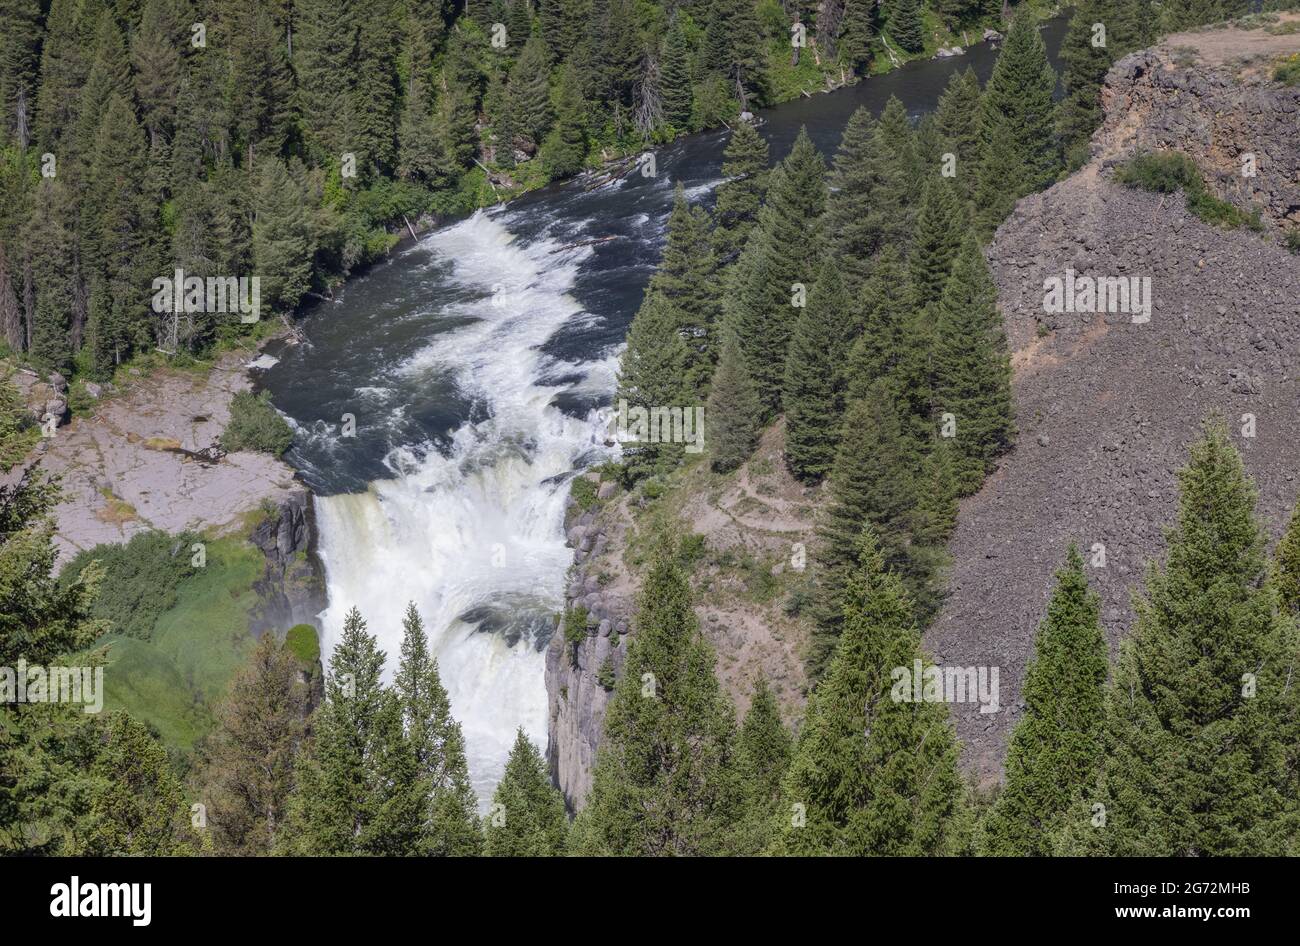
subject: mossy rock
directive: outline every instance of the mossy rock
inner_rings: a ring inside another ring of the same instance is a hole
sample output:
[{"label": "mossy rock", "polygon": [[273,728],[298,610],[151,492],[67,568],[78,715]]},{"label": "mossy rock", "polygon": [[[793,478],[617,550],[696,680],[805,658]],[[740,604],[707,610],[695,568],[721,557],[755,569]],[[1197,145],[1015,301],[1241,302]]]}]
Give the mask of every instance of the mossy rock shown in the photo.
[{"label": "mossy rock", "polygon": [[311,624],[296,624],[287,632],[284,644],[285,648],[303,664],[309,667],[314,666],[320,659],[320,647],[318,635],[316,630]]}]

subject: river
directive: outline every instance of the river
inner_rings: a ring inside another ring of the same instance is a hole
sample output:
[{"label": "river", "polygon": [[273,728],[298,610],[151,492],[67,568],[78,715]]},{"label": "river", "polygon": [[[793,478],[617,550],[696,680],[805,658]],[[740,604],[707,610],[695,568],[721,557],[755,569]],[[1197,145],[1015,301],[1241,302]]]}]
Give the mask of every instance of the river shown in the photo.
[{"label": "river", "polygon": [[[719,182],[726,130],[684,138],[657,154],[655,177],[636,175],[587,193],[581,180],[552,186],[438,228],[348,283],[334,301],[316,306],[301,322],[306,343],[272,350],[280,360],[258,378],[295,429],[295,443],[287,457],[315,492],[320,548],[331,604],[321,616],[324,654],[330,653],[347,610],[356,605],[388,655],[388,677],[395,669],[406,603],[413,600],[422,614],[457,719],[464,728],[471,775],[481,801],[491,797],[518,726],[544,748],[547,714],[542,660],[572,558],[562,531],[568,477],[606,455],[604,409],[613,393],[620,345],[659,255],[674,188],[680,182],[691,200],[707,203]],[[960,57],[917,62],[843,90],[793,102],[760,112],[774,162],[786,154],[802,125],[829,161],[851,112],[864,105],[876,114],[896,94],[914,117],[934,108],[952,73],[970,66],[986,81],[997,52],[982,42]],[[1054,56],[1066,24],[1061,18],[1048,23],[1043,33]],[[346,414],[353,418],[354,436],[342,436]],[[572,245],[611,236],[617,238],[594,245]]]}]

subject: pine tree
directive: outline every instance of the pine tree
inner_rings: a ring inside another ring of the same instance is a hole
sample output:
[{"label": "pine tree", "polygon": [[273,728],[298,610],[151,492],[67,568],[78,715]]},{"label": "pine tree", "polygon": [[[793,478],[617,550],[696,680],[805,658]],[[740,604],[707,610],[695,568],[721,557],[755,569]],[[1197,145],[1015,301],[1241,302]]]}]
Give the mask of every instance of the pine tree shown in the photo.
[{"label": "pine tree", "polygon": [[971,236],[961,249],[937,309],[933,360],[933,402],[942,424],[952,421],[956,431],[940,431],[946,436],[953,435],[957,453],[957,479],[963,496],[974,492],[993,468],[996,458],[1007,449],[1015,436],[1010,384],[1010,357],[994,287],[979,243]]},{"label": "pine tree", "polygon": [[872,59],[873,19],[873,4],[868,0],[846,0],[841,27],[839,43],[839,52],[842,60],[856,75],[866,75],[869,71]]},{"label": "pine tree", "polygon": [[326,682],[326,698],[312,718],[312,736],[295,763],[295,787],[288,804],[288,818],[280,839],[284,853],[318,856],[376,853],[372,847],[374,825],[387,793],[376,763],[383,755],[387,716],[391,714],[392,696],[381,687],[380,678],[385,658],[355,607],[346,614],[342,635],[331,657]]},{"label": "pine tree", "polygon": [[1061,166],[1056,137],[1056,107],[1052,96],[1058,79],[1047,58],[1045,46],[1031,11],[1024,11],[1015,17],[981,101],[981,159],[976,194],[982,228],[990,234],[1006,216],[1018,198],[1046,187],[1054,180]]},{"label": "pine tree", "polygon": [[1165,563],[1149,569],[1145,593],[1135,601],[1136,618],[1131,638],[1123,642],[1107,693],[1101,775],[1066,816],[1054,849],[1062,853],[1179,856],[1295,855],[1300,828],[1300,798],[1296,778],[1300,741],[1300,695],[1294,683],[1300,640],[1267,571],[1263,531],[1254,517],[1256,494],[1222,419],[1211,419],[1179,475],[1180,503]]},{"label": "pine tree", "polygon": [[1289,524],[1278,545],[1274,557],[1275,582],[1282,600],[1288,611],[1294,616],[1300,616],[1300,502],[1293,511]]},{"label": "pine tree", "polygon": [[744,814],[738,826],[733,853],[744,856],[757,855],[767,850],[774,839],[774,829],[781,799],[781,783],[789,764],[794,741],[783,723],[776,699],[764,676],[759,676],[749,710],[740,729],[736,744],[736,771],[743,802]]},{"label": "pine tree", "polygon": [[920,0],[896,0],[890,7],[888,26],[890,35],[901,48],[910,53],[918,53],[923,51],[925,43],[923,28],[921,4]]},{"label": "pine tree", "polygon": [[714,240],[716,253],[720,263],[727,263],[744,247],[757,219],[767,185],[769,152],[767,143],[750,122],[740,122],[733,130],[724,153],[722,172],[725,180],[717,189],[714,210]]},{"label": "pine tree", "polygon": [[73,308],[75,263],[72,236],[64,225],[69,203],[65,185],[57,178],[43,178],[35,190],[27,232],[27,251],[36,292],[36,303],[30,326],[30,357],[37,366],[47,371],[67,372],[71,367],[73,356],[70,317]]},{"label": "pine tree", "polygon": [[1035,652],[1025,674],[1022,692],[1026,712],[1011,735],[1004,786],[984,823],[984,853],[999,856],[1045,856],[1051,854],[1051,827],[1081,791],[1090,787],[1101,759],[1104,690],[1108,669],[1106,642],[1099,621],[1099,597],[1087,587],[1083,558],[1072,544],[1035,641]]},{"label": "pine tree", "polygon": [[587,152],[587,120],[585,103],[582,97],[577,78],[570,67],[562,72],[557,88],[555,125],[543,144],[541,158],[550,180],[576,173],[583,167]]},{"label": "pine tree", "polygon": [[689,353],[679,331],[685,318],[675,305],[661,294],[652,291],[645,298],[628,331],[627,346],[620,364],[618,398],[621,416],[624,401],[631,419],[633,410],[641,409],[648,420],[648,430],[630,420],[626,431],[633,439],[623,448],[628,473],[635,478],[668,472],[681,460],[683,444],[671,441],[671,432],[656,422],[657,412],[685,409],[692,403],[695,391],[686,374]]},{"label": "pine tree", "polygon": [[936,174],[927,178],[909,257],[909,272],[914,306],[921,308],[939,302],[968,225],[965,208],[955,183]]},{"label": "pine tree", "polygon": [[818,593],[814,608],[816,627],[807,660],[810,676],[818,678],[826,668],[840,632],[847,579],[858,562],[858,545],[863,527],[869,524],[878,536],[885,562],[894,570],[907,567],[908,541],[917,495],[914,471],[917,461],[901,429],[892,389],[885,380],[870,386],[867,395],[850,403],[845,413],[840,443],[828,482],[829,499],[818,524],[814,556],[817,566]]},{"label": "pine tree", "polygon": [[846,374],[847,393],[850,398],[863,398],[877,381],[887,380],[901,393],[903,378],[898,373],[909,353],[908,346],[913,340],[909,332],[909,317],[915,294],[911,286],[908,268],[903,262],[896,246],[888,243],[880,252],[870,275],[860,291],[858,303],[862,321],[848,355]]},{"label": "pine tree", "polygon": [[318,151],[323,160],[339,162],[341,154],[354,146],[348,139],[348,130],[353,127],[352,68],[358,41],[357,7],[349,3],[339,3],[334,0],[303,0],[295,4],[295,32],[293,62],[297,80],[297,100],[304,136]]},{"label": "pine tree", "polygon": [[647,292],[659,295],[673,306],[680,318],[677,330],[686,347],[686,357],[683,367],[686,389],[702,397],[706,394],[716,359],[716,335],[721,307],[716,282],[716,260],[712,249],[707,211],[689,205],[682,187],[679,183],[675,190],[673,207],[668,220],[665,248],[659,267],[649,282]]},{"label": "pine tree", "polygon": [[689,586],[667,541],[662,541],[643,583],[624,672],[618,679],[606,713],[590,794],[573,827],[572,850],[584,855],[707,855],[724,852],[739,813],[740,795],[731,765],[735,733],[734,713],[714,674],[714,651],[701,634],[691,604]]},{"label": "pine tree", "polygon": [[722,74],[743,110],[749,110],[765,104],[768,93],[768,84],[762,31],[759,26],[755,6],[748,0],[712,0],[706,20],[706,57],[710,66]]},{"label": "pine tree", "polygon": [[898,165],[891,161],[884,142],[869,111],[864,107],[856,110],[846,125],[840,145],[834,157],[826,209],[825,231],[832,248],[842,260],[847,284],[851,292],[856,291],[868,274],[874,257],[887,244],[903,245],[909,235],[904,210],[906,185]]},{"label": "pine tree", "polygon": [[811,282],[819,257],[822,228],[821,215],[827,201],[824,161],[802,129],[789,156],[773,172],[766,202],[760,212],[757,225],[736,265],[727,315],[737,335],[765,412],[764,421],[779,409],[787,353],[796,313],[794,306],[799,287]]},{"label": "pine tree", "polygon": [[316,248],[313,228],[306,199],[289,170],[280,160],[269,158],[260,162],[256,187],[253,194],[252,245],[253,261],[261,280],[261,296],[269,305],[292,309],[309,287],[313,254]]},{"label": "pine tree", "polygon": [[819,480],[829,472],[835,457],[844,403],[845,374],[841,360],[852,336],[852,302],[840,278],[838,261],[824,263],[796,324],[790,345],[782,396],[786,422],[786,459],[792,473],[802,480]]},{"label": "pine tree", "polygon": [[1227,20],[1246,14],[1251,9],[1248,0],[1166,0],[1161,6],[1159,23],[1163,31],[1170,32]]},{"label": "pine tree", "polygon": [[680,133],[691,130],[692,95],[690,46],[682,30],[679,15],[674,17],[664,40],[661,67],[662,102],[664,119],[673,130]]},{"label": "pine tree", "polygon": [[44,148],[55,153],[65,150],[63,142],[74,130],[80,90],[84,87],[91,64],[86,52],[94,47],[100,4],[74,0],[53,0],[46,21],[46,35],[43,43],[36,113],[36,141]]},{"label": "pine tree", "polygon": [[[428,186],[436,186],[442,182],[443,173],[447,167],[447,160],[440,147],[439,139],[433,124],[432,103],[428,81],[422,70],[413,68],[403,100],[398,135],[398,157],[397,176],[404,180],[420,182]],[[422,61],[429,55],[427,43],[422,30],[408,28],[407,41],[408,56],[414,61]],[[499,135],[498,148],[503,144]]]},{"label": "pine tree", "polygon": [[974,194],[981,154],[980,138],[981,102],[982,92],[978,78],[971,67],[961,73],[954,73],[940,99],[935,112],[936,126],[943,140],[946,151],[954,155],[956,161],[954,182],[965,199],[970,200]]},{"label": "pine tree", "polygon": [[550,99],[549,76],[549,54],[542,36],[534,36],[529,38],[511,72],[507,105],[514,125],[526,138],[534,150],[541,145],[554,120],[554,113]]},{"label": "pine tree", "polygon": [[26,148],[31,139],[35,120],[37,79],[42,35],[40,0],[3,0],[0,4],[0,148],[12,141],[22,150]]},{"label": "pine tree", "polygon": [[1106,73],[1113,61],[1110,44],[1114,37],[1105,34],[1103,46],[1095,44],[1094,24],[1100,23],[1109,34],[1110,26],[1105,20],[1110,4],[1103,0],[1089,0],[1076,6],[1061,46],[1060,58],[1063,64],[1062,81],[1064,96],[1059,108],[1057,131],[1070,168],[1080,167],[1086,160],[1088,144],[1092,134],[1102,121],[1100,92]]},{"label": "pine tree", "polygon": [[131,108],[134,91],[126,42],[111,11],[105,9],[99,17],[96,27],[92,61],[83,86],[79,91],[75,122],[70,142],[73,155],[87,161],[92,161],[100,128],[111,100],[118,97]]},{"label": "pine tree", "polygon": [[217,726],[210,738],[204,787],[215,850],[224,855],[267,855],[273,850],[286,816],[287,801],[292,787],[294,757],[305,734],[309,695],[297,659],[281,645],[269,631],[261,637],[247,664],[236,674],[226,698],[217,714]]},{"label": "pine tree", "polygon": [[422,621],[413,604],[409,604],[403,622],[403,639],[395,687],[401,722],[399,729],[405,733],[414,757],[417,784],[427,795],[426,813],[418,842],[418,853],[428,856],[465,856],[479,854],[482,842],[475,795],[469,779],[464,740],[460,725],[452,716],[449,699],[440,679],[437,662],[430,654]]},{"label": "pine tree", "polygon": [[915,129],[902,102],[892,94],[882,112],[875,130],[884,146],[887,161],[895,167],[902,191],[902,205],[898,211],[903,215],[905,232],[910,233],[922,193],[925,174],[917,145]]},{"label": "pine tree", "polygon": [[140,28],[132,35],[130,43],[136,96],[140,103],[145,127],[150,136],[151,144],[157,144],[162,139],[170,139],[175,125],[175,112],[183,68],[181,51],[187,34],[180,20],[178,6],[171,0],[147,0],[142,10]]},{"label": "pine tree", "polygon": [[724,330],[718,367],[713,376],[706,408],[707,443],[713,469],[724,473],[736,469],[750,457],[759,440],[761,405],[745,364],[744,357],[734,332]]},{"label": "pine tree", "polygon": [[898,671],[908,674],[923,657],[910,603],[900,580],[887,569],[869,528],[857,544],[859,553],[844,594],[843,631],[824,679],[812,695],[784,783],[777,853],[789,855],[930,856],[945,853],[951,848],[962,805],[962,784],[957,769],[957,745],[945,704],[920,700],[921,694],[897,694]]},{"label": "pine tree", "polygon": [[568,824],[563,797],[550,782],[541,754],[520,728],[506,764],[505,773],[495,792],[491,815],[486,823],[484,855],[492,857],[538,857],[561,856],[565,852]]}]

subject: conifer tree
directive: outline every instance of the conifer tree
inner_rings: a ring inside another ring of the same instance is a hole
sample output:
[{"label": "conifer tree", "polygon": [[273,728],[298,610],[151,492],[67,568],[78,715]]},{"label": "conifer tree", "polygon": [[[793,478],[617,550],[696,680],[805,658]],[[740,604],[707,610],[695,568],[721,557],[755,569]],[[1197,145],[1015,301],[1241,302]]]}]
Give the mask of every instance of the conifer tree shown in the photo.
[{"label": "conifer tree", "polygon": [[175,121],[175,111],[183,69],[182,52],[185,35],[177,6],[172,0],[147,0],[142,10],[140,28],[132,35],[130,43],[136,96],[140,103],[145,126],[154,145],[164,138],[170,139]]},{"label": "conifer tree", "polygon": [[69,371],[73,356],[70,316],[73,309],[75,261],[73,255],[73,238],[63,223],[68,211],[68,197],[64,183],[58,177],[42,179],[35,189],[27,230],[30,270],[36,291],[36,302],[29,329],[30,357],[37,366],[47,371]]},{"label": "conifer tree", "polygon": [[921,694],[898,693],[896,668],[911,677],[914,662],[924,660],[909,599],[898,577],[889,571],[868,527],[858,542],[859,555],[845,586],[842,633],[824,678],[812,696],[784,783],[777,853],[789,855],[932,856],[950,851],[962,806],[962,784],[957,769],[957,745],[945,703],[920,700]]},{"label": "conifer tree", "polygon": [[863,398],[877,381],[888,380],[901,396],[905,384],[923,384],[924,378],[907,375],[902,371],[914,361],[925,363],[926,352],[911,353],[908,348],[916,342],[909,325],[914,296],[907,267],[903,262],[896,246],[890,243],[880,251],[869,277],[861,289],[858,303],[861,321],[847,359],[847,393],[850,398]]},{"label": "conifer tree", "polygon": [[100,15],[96,24],[92,59],[83,87],[79,90],[75,123],[71,140],[73,154],[87,161],[93,160],[97,138],[103,119],[112,99],[116,96],[130,107],[133,100],[134,91],[126,42],[112,12],[106,9]]},{"label": "conifer tree", "polygon": [[1090,787],[1101,759],[1104,690],[1108,669],[1106,642],[1099,623],[1099,597],[1088,588],[1082,556],[1072,544],[1035,640],[1034,656],[1026,670],[1022,691],[1026,711],[1011,735],[1004,787],[984,822],[984,853],[997,856],[1045,856],[1051,853],[1051,827],[1081,791]]},{"label": "conifer tree", "polygon": [[762,39],[763,35],[758,23],[756,8],[749,0],[712,0],[706,19],[706,46],[709,65],[722,74],[743,110],[750,110],[765,103],[768,92],[768,82]]},{"label": "conifer tree", "polygon": [[971,236],[961,249],[937,309],[933,358],[933,403],[942,425],[952,422],[956,430],[940,431],[944,436],[953,436],[957,454],[957,479],[962,496],[974,492],[992,470],[997,457],[1008,448],[1015,434],[1010,386],[1010,357],[994,287],[979,243]]},{"label": "conifer tree", "polygon": [[1190,450],[1189,464],[1179,473],[1180,506],[1165,562],[1150,568],[1144,594],[1135,601],[1136,617],[1131,638],[1123,642],[1107,693],[1101,773],[1096,783],[1067,814],[1057,835],[1056,852],[1071,854],[1190,856],[1294,855],[1300,823],[1300,797],[1296,782],[1300,693],[1294,684],[1300,642],[1266,567],[1263,531],[1254,517],[1256,494],[1222,420],[1215,418]]},{"label": "conifer tree", "polygon": [[5,0],[0,5],[0,148],[12,141],[22,150],[26,148],[31,139],[35,120],[38,69],[42,39],[41,6],[39,0]]},{"label": "conifer tree", "polygon": [[762,409],[735,333],[724,329],[719,364],[713,375],[705,413],[707,436],[706,442],[713,469],[718,472],[729,472],[737,468],[748,459],[757,445],[760,429],[759,417]]},{"label": "conifer tree", "polygon": [[[239,5],[232,10],[233,18],[227,30],[231,47],[227,103],[239,142],[245,153],[245,164],[255,171],[258,156],[277,157],[290,135],[293,118],[293,78],[281,39],[281,29],[270,11],[256,5]],[[386,136],[381,123],[391,120],[393,104],[391,90],[385,97],[381,71],[391,65],[386,49],[364,63],[368,86],[365,94],[375,100],[366,104],[365,122],[372,138],[355,145],[364,157],[391,159],[391,147],[381,155],[379,140]],[[370,40],[372,48],[379,41]]]},{"label": "conifer tree", "polygon": [[981,86],[972,67],[963,72],[954,73],[940,99],[935,112],[936,127],[944,143],[945,150],[955,156],[954,182],[965,199],[969,201],[973,197],[978,174],[981,148],[980,144]]},{"label": "conifer tree", "polygon": [[551,783],[541,754],[520,728],[506,764],[505,773],[494,794],[492,812],[486,823],[484,854],[491,857],[537,857],[560,856],[564,854],[568,830],[568,823],[563,797]]},{"label": "conifer tree", "polygon": [[736,745],[736,771],[743,800],[744,814],[738,827],[733,853],[746,856],[760,854],[767,850],[774,837],[774,827],[781,799],[781,783],[789,764],[793,741],[783,722],[776,699],[765,677],[760,676],[755,685],[752,701],[739,732]]},{"label": "conifer tree", "polygon": [[717,189],[717,197],[714,209],[714,235],[715,249],[720,263],[726,263],[745,246],[750,232],[755,225],[767,185],[769,152],[767,143],[750,122],[740,122],[733,130],[725,150],[722,171],[725,180]]},{"label": "conifer tree", "polygon": [[840,145],[834,157],[826,209],[825,231],[831,246],[842,260],[848,288],[854,293],[866,278],[876,254],[887,244],[902,245],[908,236],[903,208],[906,185],[898,165],[890,161],[885,144],[869,111],[864,107],[856,110],[846,125]]},{"label": "conifer tree", "polygon": [[955,182],[935,174],[927,178],[908,262],[914,307],[921,308],[938,302],[949,277],[953,263],[968,228],[965,208]]},{"label": "conifer tree", "polygon": [[543,145],[541,158],[549,177],[553,179],[575,173],[583,167],[587,152],[587,125],[586,108],[577,80],[571,67],[563,71],[557,87],[555,124]]},{"label": "conifer tree", "polygon": [[791,471],[802,480],[819,480],[829,472],[835,457],[843,408],[845,377],[842,360],[852,334],[851,300],[839,275],[838,261],[824,263],[796,324],[790,345],[782,396],[786,422],[786,458]]},{"label": "conifer tree", "polygon": [[315,251],[315,234],[306,197],[283,162],[269,158],[259,163],[257,186],[252,196],[253,208],[251,243],[253,261],[262,281],[261,298],[271,305],[291,309],[309,288],[312,258]]},{"label": "conifer tree", "polygon": [[856,75],[867,75],[872,61],[873,17],[873,4],[868,0],[846,0],[844,8],[839,44],[839,52],[842,60]]},{"label": "conifer tree", "polygon": [[263,633],[247,664],[238,671],[217,716],[217,726],[210,738],[204,790],[215,851],[227,855],[267,855],[273,850],[285,819],[287,803],[292,786],[294,757],[305,735],[309,696],[297,659],[278,642],[274,633]]},{"label": "conifer tree", "polygon": [[661,67],[661,90],[664,121],[676,132],[690,131],[692,96],[690,46],[682,30],[679,16],[674,16],[664,40]]},{"label": "conifer tree", "polygon": [[824,161],[802,129],[791,151],[772,175],[766,201],[759,214],[758,223],[738,262],[729,297],[728,317],[738,337],[767,418],[779,409],[790,336],[797,312],[793,304],[800,287],[812,282],[819,257],[826,189]]},{"label": "conifer tree", "polygon": [[915,129],[902,102],[892,94],[882,112],[875,132],[882,142],[886,159],[896,170],[902,197],[902,204],[898,211],[903,215],[905,232],[910,233],[922,192],[924,177],[922,157],[918,150]]},{"label": "conifer tree", "polygon": [[816,679],[825,670],[838,638],[843,617],[846,581],[858,561],[858,545],[863,527],[869,524],[880,537],[878,541],[885,563],[895,570],[907,566],[909,532],[917,499],[914,471],[916,459],[901,429],[893,392],[886,380],[873,383],[865,396],[850,403],[845,413],[840,443],[828,482],[829,499],[818,524],[818,540],[814,555],[817,566],[818,594],[813,611],[817,627],[807,661],[810,675]]},{"label": "conifer tree", "polygon": [[376,763],[383,757],[387,718],[391,715],[392,697],[379,683],[385,656],[354,607],[346,616],[341,638],[331,657],[326,682],[326,698],[312,718],[313,734],[295,763],[295,788],[289,799],[287,825],[279,837],[284,853],[312,856],[376,854],[375,823],[387,797],[387,788]]},{"label": "conifer tree", "polygon": [[52,0],[45,25],[46,33],[41,49],[40,83],[37,94],[35,140],[52,152],[60,152],[63,140],[73,134],[79,100],[79,93],[85,85],[91,63],[86,51],[94,49],[101,5],[80,0]]},{"label": "conifer tree", "polygon": [[1162,30],[1170,32],[1222,21],[1246,14],[1251,9],[1248,0],[1166,0],[1160,7],[1160,25]]},{"label": "conifer tree", "polygon": [[976,194],[982,228],[990,234],[1009,212],[1018,198],[1046,187],[1055,179],[1061,165],[1056,137],[1056,108],[1053,98],[1057,77],[1048,60],[1032,11],[1022,11],[1013,22],[981,100],[980,144],[981,155]]},{"label": "conifer tree", "polygon": [[[1062,81],[1064,97],[1059,107],[1057,131],[1069,166],[1076,169],[1086,161],[1088,144],[1092,134],[1102,121],[1100,92],[1106,73],[1113,61],[1110,44],[1117,38],[1109,32],[1114,24],[1106,21],[1112,5],[1105,0],[1088,0],[1076,6],[1061,46],[1060,57],[1063,64]],[[1100,24],[1105,32],[1098,38],[1095,33],[1095,24]]]},{"label": "conifer tree", "polygon": [[694,388],[687,379],[686,367],[690,355],[679,331],[685,318],[675,305],[660,293],[651,292],[647,294],[628,331],[627,346],[620,363],[618,397],[621,415],[624,401],[630,411],[639,408],[646,412],[651,429],[642,430],[629,420],[627,433],[636,439],[625,445],[624,454],[627,470],[634,479],[671,470],[682,457],[683,444],[668,441],[669,431],[661,431],[654,422],[655,412],[687,407],[693,402]]},{"label": "conifer tree", "polygon": [[1300,502],[1293,510],[1288,526],[1279,543],[1274,556],[1274,566],[1275,582],[1284,605],[1293,616],[1300,617]]},{"label": "conifer tree", "polygon": [[688,204],[682,187],[679,183],[675,190],[673,208],[669,216],[664,252],[659,266],[649,283],[647,292],[660,295],[673,306],[680,318],[677,330],[686,346],[686,357],[683,368],[686,389],[703,397],[706,393],[717,355],[715,338],[721,308],[716,282],[716,262],[711,243],[707,211]]},{"label": "conifer tree", "polygon": [[731,761],[735,739],[734,712],[715,676],[713,649],[701,635],[691,603],[689,586],[668,542],[662,541],[643,583],[625,667],[608,705],[589,796],[573,827],[572,849],[583,855],[706,855],[724,852],[737,819],[741,800]]},{"label": "conifer tree", "polygon": [[452,716],[449,699],[440,678],[436,659],[431,656],[422,622],[414,604],[409,604],[403,622],[403,637],[400,660],[394,688],[400,710],[399,732],[404,732],[414,757],[416,782],[427,798],[417,852],[427,856],[463,856],[479,854],[482,843],[475,795],[469,779],[464,740],[460,725]]},{"label": "conifer tree", "polygon": [[924,49],[924,37],[921,4],[920,0],[897,0],[891,5],[888,20],[889,34],[900,47],[909,53],[918,53]]},{"label": "conifer tree", "polygon": [[351,67],[358,40],[357,6],[326,0],[303,0],[295,4],[295,30],[293,63],[297,78],[297,101],[305,137],[331,162],[340,160],[340,155],[349,149],[348,130],[353,127],[353,87]]},{"label": "conifer tree", "polygon": [[542,36],[533,36],[528,39],[517,61],[511,71],[507,107],[514,125],[532,145],[532,151],[540,146],[554,121],[554,112],[551,104],[549,82],[549,54]]}]

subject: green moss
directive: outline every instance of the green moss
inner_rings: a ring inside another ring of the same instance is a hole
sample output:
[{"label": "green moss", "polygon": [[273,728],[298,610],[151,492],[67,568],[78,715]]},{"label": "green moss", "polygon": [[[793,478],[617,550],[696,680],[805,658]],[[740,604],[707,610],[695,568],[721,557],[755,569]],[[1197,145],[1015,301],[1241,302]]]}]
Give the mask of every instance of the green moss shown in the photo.
[{"label": "green moss", "polygon": [[284,646],[299,662],[308,667],[314,667],[320,657],[320,647],[318,635],[316,630],[311,624],[298,624],[290,628],[286,635]]}]

